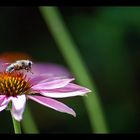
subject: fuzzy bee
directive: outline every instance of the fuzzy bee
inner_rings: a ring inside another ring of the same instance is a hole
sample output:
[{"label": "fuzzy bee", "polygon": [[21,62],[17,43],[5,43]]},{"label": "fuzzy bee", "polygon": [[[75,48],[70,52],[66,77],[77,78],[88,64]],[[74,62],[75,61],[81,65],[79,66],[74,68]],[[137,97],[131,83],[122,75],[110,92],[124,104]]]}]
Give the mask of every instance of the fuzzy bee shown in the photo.
[{"label": "fuzzy bee", "polygon": [[8,65],[6,68],[6,72],[10,72],[10,73],[14,71],[22,70],[25,69],[23,70],[27,70],[27,73],[29,70],[32,74],[34,72],[31,72],[31,70],[33,62],[29,60],[19,60],[13,63],[6,63],[3,65]]}]

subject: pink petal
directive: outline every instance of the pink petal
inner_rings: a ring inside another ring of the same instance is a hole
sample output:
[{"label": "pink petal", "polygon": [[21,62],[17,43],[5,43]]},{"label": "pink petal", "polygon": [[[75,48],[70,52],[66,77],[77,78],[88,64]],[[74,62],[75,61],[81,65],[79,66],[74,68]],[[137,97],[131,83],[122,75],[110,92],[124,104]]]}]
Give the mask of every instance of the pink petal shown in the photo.
[{"label": "pink petal", "polygon": [[12,108],[11,113],[14,118],[18,121],[21,121],[22,119],[22,117],[24,110],[26,102],[26,96],[24,95],[20,95],[16,97],[11,97],[12,103]]},{"label": "pink petal", "polygon": [[33,86],[34,85],[35,85],[43,81],[44,79],[45,81],[48,77],[48,75],[44,74],[40,75],[42,74],[38,75],[31,76],[33,77],[31,79],[30,82]]},{"label": "pink petal", "polygon": [[5,95],[0,95],[0,106],[2,104],[5,98]]},{"label": "pink petal", "polygon": [[0,111],[4,110],[7,106],[9,104],[4,104],[6,105],[0,106]]},{"label": "pink petal", "polygon": [[69,84],[62,88],[47,90],[42,90],[38,91],[41,95],[48,96],[46,97],[61,98],[68,97],[77,96],[82,95],[80,96],[87,94],[85,93],[91,92],[90,90],[84,87],[71,83],[69,83]]},{"label": "pink petal", "polygon": [[[45,81],[48,81],[48,80],[53,78],[54,79],[54,77],[56,78],[57,77],[58,78],[58,76],[54,75],[54,74],[48,74],[48,73],[47,74],[46,73],[43,73],[43,74],[37,74],[37,75],[36,74],[33,74],[33,76],[28,75],[29,77],[31,77],[30,82],[34,85],[38,84],[38,83],[41,83]],[[28,74],[26,73],[26,75]],[[59,77],[60,77],[60,76]],[[62,76],[61,76],[62,77]],[[64,77],[64,76],[63,77]],[[66,76],[65,76],[66,77]]]},{"label": "pink petal", "polygon": [[51,108],[58,111],[63,112],[70,114],[74,116],[76,116],[76,114],[73,109],[70,108],[64,104],[60,102],[53,99],[44,97],[43,96],[39,96],[33,95],[35,96],[31,95],[33,96],[28,96],[29,98],[43,105]]},{"label": "pink petal", "polygon": [[74,80],[74,78],[70,78],[58,77],[52,77],[45,80],[45,81],[40,83],[33,86],[32,87],[33,90],[48,89],[60,88],[65,86],[69,83]]},{"label": "pink petal", "polygon": [[38,63],[40,62],[33,64],[32,69],[32,71],[36,74],[41,74],[46,73],[56,75],[64,75],[68,77],[70,76],[70,72],[64,67],[61,65],[50,63]]},{"label": "pink petal", "polygon": [[7,106],[9,101],[7,99],[5,95],[0,95],[0,111],[4,110]]},{"label": "pink petal", "polygon": [[2,67],[2,64],[4,64],[4,61],[0,59],[0,72],[3,71],[4,67]]}]

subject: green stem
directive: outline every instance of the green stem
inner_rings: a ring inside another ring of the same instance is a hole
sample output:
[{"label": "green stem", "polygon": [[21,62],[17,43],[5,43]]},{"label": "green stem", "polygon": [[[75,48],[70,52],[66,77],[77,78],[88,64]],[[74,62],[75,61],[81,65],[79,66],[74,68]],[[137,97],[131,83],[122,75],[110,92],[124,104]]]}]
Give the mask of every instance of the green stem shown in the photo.
[{"label": "green stem", "polygon": [[22,126],[24,133],[39,133],[39,132],[36,125],[34,120],[30,111],[30,109],[28,105],[29,104],[26,104],[26,108],[24,114],[24,119],[22,121]]},{"label": "green stem", "polygon": [[20,122],[14,119],[12,115],[11,114],[13,123],[15,134],[21,134],[21,129]]},{"label": "green stem", "polygon": [[74,74],[76,78],[79,83],[80,84],[87,87],[92,90],[92,93],[88,94],[88,96],[86,97],[84,97],[85,104],[88,112],[91,125],[93,129],[93,132],[98,133],[108,133],[107,123],[106,123],[104,115],[98,93],[95,86],[94,82],[91,79],[91,77],[88,71],[87,67],[81,57],[77,49],[76,50],[77,47],[74,42],[68,31],[58,10],[57,7],[46,7],[42,6],[44,7],[39,7],[42,15],[52,34],[58,46],[69,66]]}]

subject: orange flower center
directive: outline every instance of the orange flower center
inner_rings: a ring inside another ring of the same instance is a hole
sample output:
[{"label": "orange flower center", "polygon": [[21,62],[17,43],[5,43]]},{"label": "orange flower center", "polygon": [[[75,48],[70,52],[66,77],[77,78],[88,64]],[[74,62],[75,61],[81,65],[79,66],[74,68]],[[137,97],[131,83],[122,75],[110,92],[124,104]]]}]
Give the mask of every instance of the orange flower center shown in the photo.
[{"label": "orange flower center", "polygon": [[26,79],[26,75],[20,72],[11,72],[13,73],[5,72],[0,72],[0,95],[13,96],[21,95],[24,94],[28,94],[29,92],[30,87],[31,89],[31,83],[30,85],[29,79]]}]

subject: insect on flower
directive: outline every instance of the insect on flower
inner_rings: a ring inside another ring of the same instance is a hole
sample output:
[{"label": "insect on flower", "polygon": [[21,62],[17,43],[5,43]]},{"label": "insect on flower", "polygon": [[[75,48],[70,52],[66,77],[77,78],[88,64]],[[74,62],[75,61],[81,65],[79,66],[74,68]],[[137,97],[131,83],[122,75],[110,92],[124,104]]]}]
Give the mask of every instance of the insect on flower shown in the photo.
[{"label": "insect on flower", "polygon": [[6,72],[10,72],[10,73],[14,71],[23,70],[24,69],[28,71],[26,72],[30,71],[33,75],[33,72],[31,70],[33,62],[29,60],[17,60],[16,62],[12,63],[5,63],[2,65],[7,66],[6,71]]},{"label": "insect on flower", "polygon": [[[15,120],[20,121],[22,120],[23,113],[25,109],[26,103],[27,100],[30,99],[42,105],[53,109],[57,111],[67,113],[71,115],[76,116],[76,114],[74,110],[63,103],[59,101],[55,100],[58,98],[63,98],[77,96],[82,96],[88,93],[89,92],[91,92],[88,88],[84,87],[71,82],[75,79],[72,77],[68,77],[65,75],[57,75],[53,74],[51,75],[47,73],[41,73],[36,75],[36,73],[35,72],[33,76],[31,75],[27,75],[27,73],[23,73],[23,72],[13,68],[13,65],[18,64],[19,65],[21,61],[15,61],[17,62],[11,64],[10,67],[12,67],[11,70],[8,66],[6,70],[4,70],[0,71],[0,112],[5,109],[10,109],[12,115]],[[29,69],[24,67],[25,71]],[[22,61],[25,62],[31,62],[29,61]],[[10,108],[9,108],[9,104],[11,104]]]}]

